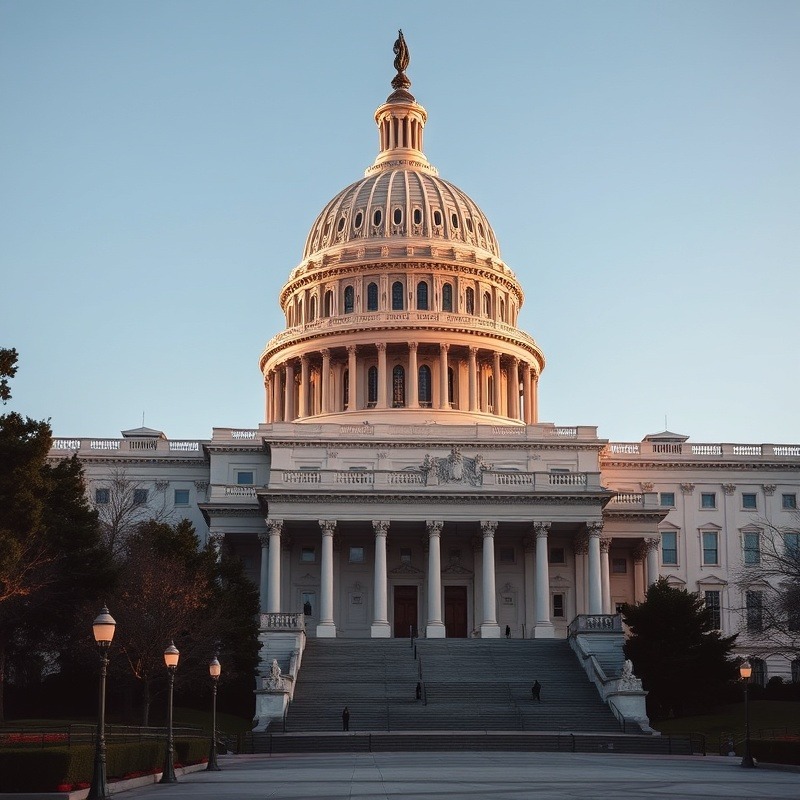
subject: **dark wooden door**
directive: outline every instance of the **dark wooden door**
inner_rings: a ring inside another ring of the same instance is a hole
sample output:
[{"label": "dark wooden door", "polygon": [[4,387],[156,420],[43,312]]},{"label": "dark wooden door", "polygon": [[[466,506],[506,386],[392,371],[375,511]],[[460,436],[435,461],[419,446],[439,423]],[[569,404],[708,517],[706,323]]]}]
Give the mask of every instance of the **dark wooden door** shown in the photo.
[{"label": "dark wooden door", "polygon": [[444,619],[447,638],[467,638],[467,586],[444,586]]},{"label": "dark wooden door", "polygon": [[417,603],[417,586],[394,586],[394,638],[409,638],[411,629],[417,635],[418,608]]}]

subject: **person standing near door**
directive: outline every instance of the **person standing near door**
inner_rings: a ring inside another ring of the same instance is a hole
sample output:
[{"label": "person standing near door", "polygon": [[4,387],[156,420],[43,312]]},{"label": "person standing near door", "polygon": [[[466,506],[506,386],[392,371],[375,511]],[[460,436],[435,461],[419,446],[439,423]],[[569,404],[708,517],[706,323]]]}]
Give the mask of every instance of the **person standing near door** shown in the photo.
[{"label": "person standing near door", "polygon": [[347,706],[345,706],[342,713],[342,718],[343,732],[349,731],[349,722],[350,714],[349,710]]}]

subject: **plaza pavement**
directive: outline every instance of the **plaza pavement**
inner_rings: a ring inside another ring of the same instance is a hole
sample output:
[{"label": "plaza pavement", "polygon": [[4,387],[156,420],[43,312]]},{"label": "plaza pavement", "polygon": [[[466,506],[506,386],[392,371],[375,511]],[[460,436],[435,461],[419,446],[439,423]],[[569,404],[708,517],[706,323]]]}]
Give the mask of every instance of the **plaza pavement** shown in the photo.
[{"label": "plaza pavement", "polygon": [[798,800],[800,796],[800,770],[793,768],[778,769],[764,766],[751,770],[741,769],[738,759],[718,757],[649,756],[639,755],[495,752],[413,752],[405,753],[321,754],[292,754],[219,757],[222,772],[196,772],[183,776],[177,784],[142,787],[120,794],[120,800],[340,800],[374,800],[390,798],[409,800],[578,800],[624,800],[746,798],[750,800]]}]

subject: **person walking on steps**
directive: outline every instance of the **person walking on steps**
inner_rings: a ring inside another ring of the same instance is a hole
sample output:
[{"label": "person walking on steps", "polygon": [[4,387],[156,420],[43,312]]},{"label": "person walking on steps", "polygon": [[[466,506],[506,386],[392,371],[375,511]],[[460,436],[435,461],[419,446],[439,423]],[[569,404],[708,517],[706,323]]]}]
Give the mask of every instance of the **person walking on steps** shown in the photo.
[{"label": "person walking on steps", "polygon": [[508,640],[509,639],[511,634],[511,630],[509,625],[506,625],[505,630],[505,636]]},{"label": "person walking on steps", "polygon": [[532,700],[536,701],[541,702],[540,691],[541,693],[541,685],[537,679],[531,687],[532,695]]},{"label": "person walking on steps", "polygon": [[350,714],[349,710],[347,706],[345,706],[342,713],[342,721],[343,731],[345,732],[349,731],[349,720]]}]

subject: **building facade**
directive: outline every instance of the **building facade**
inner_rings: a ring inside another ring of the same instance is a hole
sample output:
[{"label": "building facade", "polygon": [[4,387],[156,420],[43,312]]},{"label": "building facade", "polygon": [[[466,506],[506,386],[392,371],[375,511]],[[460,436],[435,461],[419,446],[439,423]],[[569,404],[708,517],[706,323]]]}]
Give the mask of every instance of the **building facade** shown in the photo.
[{"label": "building facade", "polygon": [[[702,595],[725,633],[742,630],[748,598],[734,580],[748,564],[769,523],[794,526],[800,479],[800,445],[695,444],[667,431],[630,444],[600,439],[594,426],[562,426],[539,420],[537,395],[545,357],[534,339],[516,326],[524,291],[501,254],[489,221],[468,195],[439,176],[422,151],[427,113],[409,91],[407,50],[400,36],[391,94],[374,114],[379,133],[379,154],[363,176],[331,199],[312,225],[299,265],[292,270],[279,298],[287,327],[268,342],[259,360],[265,399],[264,421],[250,430],[215,428],[209,441],[172,441],[156,430],[126,430],[121,439],[55,439],[52,458],[78,453],[86,470],[92,499],[103,513],[122,486],[136,494],[134,507],[166,519],[189,518],[208,540],[241,556],[258,587],[264,614],[303,613],[307,634],[319,637],[500,637],[508,628],[514,637],[563,637],[576,614],[612,614],[622,603],[639,601],[658,576]],[[742,641],[743,652],[762,657],[762,676],[797,677],[797,664],[760,646],[752,624]]]}]

